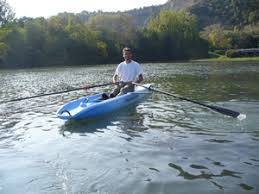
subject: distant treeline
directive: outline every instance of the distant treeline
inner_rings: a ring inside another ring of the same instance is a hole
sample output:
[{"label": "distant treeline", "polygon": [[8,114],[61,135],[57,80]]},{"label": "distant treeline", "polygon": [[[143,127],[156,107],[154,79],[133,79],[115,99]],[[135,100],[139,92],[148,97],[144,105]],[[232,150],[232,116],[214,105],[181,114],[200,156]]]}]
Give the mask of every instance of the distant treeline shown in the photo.
[{"label": "distant treeline", "polygon": [[63,65],[94,64],[119,62],[121,59],[121,49],[125,46],[131,47],[135,52],[135,56],[137,60],[142,62],[149,61],[153,62],[200,58],[207,57],[209,50],[223,50],[243,48],[254,48],[258,47],[259,28],[258,25],[258,0],[248,0],[244,1],[236,0],[200,0],[196,3],[184,11],[172,11],[168,5],[173,2],[169,1],[163,6],[154,6],[132,11],[112,13],[94,12],[82,12],[78,14],[68,13],[61,13],[48,19],[44,18],[15,18],[11,9],[6,0],[0,0],[0,67],[10,68],[17,67],[29,67]]},{"label": "distant treeline", "polygon": [[26,67],[48,65],[81,64],[93,64],[119,62],[121,59],[121,49],[125,46],[132,47],[136,54],[137,59],[143,61],[162,61],[203,57],[207,55],[208,48],[208,44],[199,37],[197,22],[196,18],[185,12],[178,12],[162,11],[160,15],[151,19],[146,28],[137,28],[132,20],[130,16],[122,14],[106,14],[102,13],[92,17],[87,22],[83,22],[76,14],[63,13],[48,19],[40,18],[33,19],[29,18],[22,18],[0,28],[0,45],[1,67]]}]

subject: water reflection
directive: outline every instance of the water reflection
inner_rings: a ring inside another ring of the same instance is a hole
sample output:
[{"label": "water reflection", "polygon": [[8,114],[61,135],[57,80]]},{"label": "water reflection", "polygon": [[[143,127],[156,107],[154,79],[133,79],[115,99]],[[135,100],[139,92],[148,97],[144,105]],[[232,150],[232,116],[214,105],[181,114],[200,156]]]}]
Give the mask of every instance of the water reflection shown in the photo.
[{"label": "water reflection", "polygon": [[[120,110],[115,114],[93,120],[85,120],[73,122],[64,122],[55,117],[55,113],[58,107],[71,100],[82,96],[112,90],[108,87],[91,89],[87,91],[74,92],[66,94],[0,105],[0,168],[1,174],[0,193],[29,193],[33,192],[64,193],[146,193],[150,194],[163,193],[224,193],[257,193],[258,189],[259,169],[259,124],[258,113],[259,107],[258,78],[259,66],[250,64],[241,65],[197,64],[145,64],[146,82],[152,82],[157,88],[186,97],[232,109],[246,114],[247,118],[241,121],[227,117],[197,105],[154,93],[151,98],[132,108]],[[77,87],[90,83],[94,84],[108,82],[114,70],[114,66],[108,66],[36,69],[25,71],[0,72],[0,81],[1,87],[0,96],[2,100],[64,90],[70,87]]]},{"label": "water reflection", "polygon": [[[181,166],[171,163],[169,163],[168,166],[177,170],[178,172],[179,170],[179,175],[177,176],[182,176],[183,178],[188,180],[199,179],[212,179],[214,177],[219,177],[230,176],[232,177],[241,179],[243,177],[237,175],[241,174],[243,173],[231,171],[229,170],[223,169],[220,174],[214,174],[210,172],[201,171],[201,173],[197,175],[192,174],[187,171],[184,171]],[[207,167],[203,167],[202,169],[208,169]],[[191,166],[193,169],[193,164]],[[198,169],[201,169],[200,166]],[[197,166],[196,164],[195,166]],[[194,168],[196,169],[198,168]]]},{"label": "water reflection", "polygon": [[[189,180],[204,179],[210,181],[210,182],[221,190],[223,190],[227,189],[227,186],[224,186],[224,183],[218,183],[220,182],[218,178],[229,177],[235,178],[241,180],[242,180],[243,173],[229,170],[225,169],[223,169],[218,173],[216,174],[211,172],[209,168],[205,166],[193,164],[190,165],[191,168],[198,170],[200,170],[200,172],[194,174],[189,172],[188,171],[183,169],[180,165],[177,165],[173,163],[169,163],[168,166],[178,171],[179,172],[178,176],[182,177],[187,180]],[[242,189],[247,190],[251,190],[255,188],[244,183],[240,183],[238,184]],[[219,165],[222,166],[224,165]]]},{"label": "water reflection", "polygon": [[[142,132],[148,129],[148,127],[144,125],[144,123],[145,115],[141,113],[138,113],[136,107],[129,107],[131,108],[124,109],[110,115],[108,115],[93,119],[88,119],[76,121],[68,121],[63,124],[60,129],[60,134],[67,137],[68,136],[72,135],[73,133],[77,133],[81,135],[86,135],[89,133],[102,133],[106,130],[116,130],[123,134],[122,138],[124,138],[128,141],[130,141],[132,137],[140,137],[139,132]],[[126,138],[123,136],[125,135],[129,136]]]}]

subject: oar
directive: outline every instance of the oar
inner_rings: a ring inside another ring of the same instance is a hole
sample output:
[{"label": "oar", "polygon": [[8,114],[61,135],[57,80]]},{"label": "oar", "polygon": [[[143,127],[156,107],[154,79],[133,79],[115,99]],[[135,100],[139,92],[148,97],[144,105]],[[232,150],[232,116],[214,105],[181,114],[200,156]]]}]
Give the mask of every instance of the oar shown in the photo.
[{"label": "oar", "polygon": [[86,86],[78,88],[74,88],[69,90],[60,91],[56,92],[43,94],[32,96],[20,98],[13,99],[5,101],[0,101],[0,104],[5,103],[18,101],[30,99],[35,98],[47,96],[51,95],[55,95],[65,93],[79,90],[83,90],[92,88],[106,86],[114,84],[115,83],[109,82],[111,83],[107,83],[96,85]]},{"label": "oar", "polygon": [[152,86],[148,87],[145,86],[137,83],[132,83],[138,86],[140,86],[155,92],[161,93],[166,95],[170,96],[183,100],[197,104],[199,104],[200,105],[211,109],[222,114],[236,118],[240,115],[240,113],[232,110],[216,106],[209,105],[193,100],[183,97],[179,96],[169,93],[168,92],[153,88]]}]

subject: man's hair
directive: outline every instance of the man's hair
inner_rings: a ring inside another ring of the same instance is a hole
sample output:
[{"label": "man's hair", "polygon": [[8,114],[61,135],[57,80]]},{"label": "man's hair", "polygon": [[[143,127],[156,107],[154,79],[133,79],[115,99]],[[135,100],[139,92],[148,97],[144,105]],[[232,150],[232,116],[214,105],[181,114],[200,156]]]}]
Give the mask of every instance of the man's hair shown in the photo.
[{"label": "man's hair", "polygon": [[128,47],[124,47],[122,51],[124,52],[127,51],[131,53],[132,53],[132,50]]}]

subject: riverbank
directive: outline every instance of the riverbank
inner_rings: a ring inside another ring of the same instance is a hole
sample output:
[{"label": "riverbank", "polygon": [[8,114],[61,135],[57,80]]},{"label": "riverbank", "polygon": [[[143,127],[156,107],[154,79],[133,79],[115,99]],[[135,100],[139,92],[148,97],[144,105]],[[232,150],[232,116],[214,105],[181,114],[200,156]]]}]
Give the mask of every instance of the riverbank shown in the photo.
[{"label": "riverbank", "polygon": [[[231,58],[224,56],[219,56],[221,57],[214,58],[196,59],[184,60],[180,60],[162,61],[158,62],[146,61],[139,61],[139,63],[143,64],[148,63],[146,64],[161,63],[188,63],[207,62],[247,62],[251,61],[255,62],[259,64],[259,57],[251,57],[235,58]],[[115,62],[116,63],[109,62],[111,63],[95,64],[94,63],[88,64],[82,64],[70,65],[66,64],[62,65],[49,65],[49,64],[37,66],[30,66],[26,67],[24,66],[18,67],[20,66],[15,67],[11,66],[7,67],[1,67],[0,65],[0,70],[9,70],[28,69],[48,68],[57,68],[76,67],[91,67],[103,65],[117,65],[118,61],[117,63]]]},{"label": "riverbank", "polygon": [[190,62],[236,62],[243,61],[241,62],[246,61],[258,61],[259,63],[259,57],[249,57],[235,58],[231,58],[224,56],[220,56],[222,57],[214,58],[199,59],[195,60],[190,60]]}]

